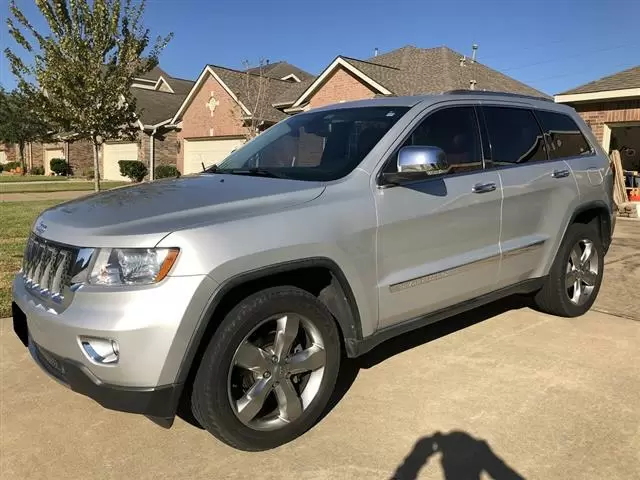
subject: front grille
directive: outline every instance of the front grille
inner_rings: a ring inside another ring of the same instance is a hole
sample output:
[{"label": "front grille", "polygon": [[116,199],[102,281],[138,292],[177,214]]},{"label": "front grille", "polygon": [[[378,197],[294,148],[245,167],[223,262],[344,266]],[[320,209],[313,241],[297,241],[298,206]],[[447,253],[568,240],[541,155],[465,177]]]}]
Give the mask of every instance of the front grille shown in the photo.
[{"label": "front grille", "polygon": [[62,302],[65,288],[70,286],[72,266],[78,253],[78,249],[45,240],[32,234],[28,240],[24,255],[22,272],[27,288],[58,303]]}]

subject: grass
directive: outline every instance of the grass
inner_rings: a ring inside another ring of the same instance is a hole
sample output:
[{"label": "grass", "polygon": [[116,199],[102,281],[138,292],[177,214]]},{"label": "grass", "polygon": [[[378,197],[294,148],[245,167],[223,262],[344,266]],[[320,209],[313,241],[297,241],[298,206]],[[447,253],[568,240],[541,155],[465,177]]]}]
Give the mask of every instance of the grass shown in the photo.
[{"label": "grass", "polygon": [[11,175],[7,174],[0,174],[0,183],[26,182],[43,181],[53,181],[51,182],[69,181],[68,177],[62,176],[55,176],[33,175],[23,175],[15,174]]},{"label": "grass", "polygon": [[[0,193],[22,193],[45,192],[72,191],[92,191],[94,187],[93,181],[75,181],[73,182],[58,182],[31,184],[11,184],[11,183],[0,185]],[[104,181],[100,183],[102,189],[107,189],[130,184],[130,182]]]},{"label": "grass", "polygon": [[2,220],[2,229],[0,229],[0,318],[10,317],[11,313],[11,285],[14,274],[20,269],[25,245],[32,223],[42,210],[61,202],[58,200],[48,201],[4,202],[0,203],[0,216]]}]

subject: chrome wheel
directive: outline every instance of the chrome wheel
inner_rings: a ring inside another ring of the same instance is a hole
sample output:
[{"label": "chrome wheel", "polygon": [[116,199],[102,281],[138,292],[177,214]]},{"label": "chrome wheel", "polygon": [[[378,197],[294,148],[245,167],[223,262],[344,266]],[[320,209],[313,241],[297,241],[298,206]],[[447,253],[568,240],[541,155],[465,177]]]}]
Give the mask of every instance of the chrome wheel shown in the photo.
[{"label": "chrome wheel", "polygon": [[228,377],[228,394],[232,409],[239,420],[244,424],[256,430],[275,430],[283,427],[300,417],[319,392],[326,363],[326,353],[323,339],[319,331],[310,320],[300,315],[288,313],[266,319],[250,332],[241,342],[234,355]]},{"label": "chrome wheel", "polygon": [[570,253],[566,268],[565,283],[565,289],[570,301],[576,305],[582,305],[591,297],[598,279],[599,271],[599,259],[597,250],[592,241],[586,239],[582,239],[575,244]]}]

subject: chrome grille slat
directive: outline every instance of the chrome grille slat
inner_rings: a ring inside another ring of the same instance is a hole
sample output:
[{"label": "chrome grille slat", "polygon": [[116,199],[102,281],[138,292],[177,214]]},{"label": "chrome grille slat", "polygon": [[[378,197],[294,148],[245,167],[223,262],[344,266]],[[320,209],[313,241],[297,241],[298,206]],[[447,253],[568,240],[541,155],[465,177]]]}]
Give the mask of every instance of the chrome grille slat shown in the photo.
[{"label": "chrome grille slat", "polygon": [[73,261],[79,250],[75,248],[45,240],[32,234],[29,239],[26,246],[22,273],[26,286],[40,296],[47,297],[60,304],[64,298],[64,290],[70,286],[72,274],[71,270]]}]

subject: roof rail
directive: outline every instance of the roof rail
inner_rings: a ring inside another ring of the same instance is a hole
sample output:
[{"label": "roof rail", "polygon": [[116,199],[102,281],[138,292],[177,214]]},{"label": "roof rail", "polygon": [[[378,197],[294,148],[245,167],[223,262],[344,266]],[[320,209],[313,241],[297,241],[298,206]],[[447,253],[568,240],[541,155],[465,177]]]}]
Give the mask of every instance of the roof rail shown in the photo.
[{"label": "roof rail", "polygon": [[504,96],[537,100],[542,101],[554,102],[552,98],[539,97],[531,95],[522,94],[507,92],[477,90],[458,89],[442,92],[445,94],[465,94],[476,95],[499,96]]}]

